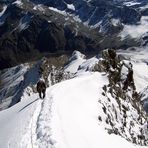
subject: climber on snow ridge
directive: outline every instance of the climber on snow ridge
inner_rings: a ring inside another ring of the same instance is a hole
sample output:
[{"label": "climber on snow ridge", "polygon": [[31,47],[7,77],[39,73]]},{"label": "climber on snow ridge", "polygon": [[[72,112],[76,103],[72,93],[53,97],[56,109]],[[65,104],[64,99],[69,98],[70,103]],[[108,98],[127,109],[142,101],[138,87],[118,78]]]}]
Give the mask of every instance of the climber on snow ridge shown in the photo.
[{"label": "climber on snow ridge", "polygon": [[45,80],[42,78],[40,78],[37,84],[37,92],[39,93],[39,97],[42,99],[45,98],[46,92],[46,87]]}]

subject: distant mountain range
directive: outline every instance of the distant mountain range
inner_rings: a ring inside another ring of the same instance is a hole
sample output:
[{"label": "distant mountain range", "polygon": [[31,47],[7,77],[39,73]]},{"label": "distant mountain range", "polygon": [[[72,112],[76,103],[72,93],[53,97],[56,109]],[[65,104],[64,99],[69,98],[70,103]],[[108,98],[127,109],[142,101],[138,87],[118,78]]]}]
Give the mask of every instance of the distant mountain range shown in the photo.
[{"label": "distant mountain range", "polygon": [[148,17],[148,5],[146,0],[136,0],[134,1],[128,0],[76,0],[31,0],[1,0],[0,3],[0,69],[2,69],[13,66],[18,64],[38,59],[43,56],[48,55],[55,56],[64,53],[70,53],[74,50],[78,50],[82,52],[87,54],[91,54],[96,53],[103,49],[107,48],[126,49],[129,47],[138,46],[146,46],[148,42],[148,37],[147,33],[148,29],[147,21]]}]

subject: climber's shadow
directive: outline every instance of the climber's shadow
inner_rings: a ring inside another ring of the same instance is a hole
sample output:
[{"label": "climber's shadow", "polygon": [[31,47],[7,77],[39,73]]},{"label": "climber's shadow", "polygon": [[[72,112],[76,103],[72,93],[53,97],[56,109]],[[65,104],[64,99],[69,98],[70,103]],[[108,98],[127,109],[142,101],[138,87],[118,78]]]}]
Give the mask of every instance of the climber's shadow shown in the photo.
[{"label": "climber's shadow", "polygon": [[38,98],[36,99],[25,106],[20,110],[18,111],[20,112],[32,104],[38,100],[40,99]]}]

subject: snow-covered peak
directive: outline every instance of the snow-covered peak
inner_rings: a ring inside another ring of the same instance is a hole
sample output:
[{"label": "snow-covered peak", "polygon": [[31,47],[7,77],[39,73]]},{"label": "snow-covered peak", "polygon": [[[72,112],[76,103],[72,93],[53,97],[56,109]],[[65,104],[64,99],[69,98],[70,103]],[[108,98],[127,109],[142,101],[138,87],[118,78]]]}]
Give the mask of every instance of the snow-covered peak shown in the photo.
[{"label": "snow-covered peak", "polygon": [[85,57],[86,56],[78,51],[74,51],[72,54],[72,56],[70,57],[68,62],[66,66],[64,67],[65,71],[67,71],[71,73],[76,73],[77,72],[80,65],[85,61],[86,61]]},{"label": "snow-covered peak", "polygon": [[80,52],[75,50],[72,54],[71,58],[68,60],[71,61],[78,59],[84,59],[85,57],[85,55]]}]

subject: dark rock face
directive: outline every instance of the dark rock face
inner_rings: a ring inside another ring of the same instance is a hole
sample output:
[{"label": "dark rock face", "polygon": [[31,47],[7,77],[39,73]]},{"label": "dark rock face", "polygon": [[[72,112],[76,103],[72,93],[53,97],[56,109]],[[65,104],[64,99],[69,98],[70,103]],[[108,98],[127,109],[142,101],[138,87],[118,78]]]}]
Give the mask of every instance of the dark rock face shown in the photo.
[{"label": "dark rock face", "polygon": [[[96,49],[92,47],[94,46],[93,45],[97,44],[90,38],[84,34],[75,34],[73,26],[64,26],[62,23],[60,24],[53,21],[47,22],[49,21],[43,17],[45,16],[35,14],[35,13],[30,12],[26,12],[23,10],[18,8],[18,10],[15,7],[17,6],[11,6],[10,13],[14,11],[13,8],[18,11],[19,11],[19,15],[21,15],[17,18],[13,20],[11,15],[7,16],[7,18],[3,25],[0,28],[2,33],[0,40],[0,58],[2,62],[1,61],[0,69],[1,69],[13,66],[21,62],[25,62],[29,60],[29,59],[33,60],[41,56],[46,53],[53,53],[55,54],[63,52],[68,52],[68,53],[74,50],[87,51],[96,51]],[[5,61],[7,61],[7,64],[5,64]]]},{"label": "dark rock face", "polygon": [[[4,6],[8,5],[5,11],[0,17],[0,69],[2,69],[13,66],[20,63],[36,59],[42,56],[43,54],[48,53],[48,54],[52,53],[58,54],[62,52],[70,52],[74,50],[79,50],[83,52],[95,52],[102,49],[114,47],[119,48],[135,46],[139,45],[139,42],[133,39],[121,41],[118,35],[123,29],[125,24],[131,25],[136,24],[140,21],[142,14],[146,14],[146,10],[141,11],[135,6],[128,7],[123,5],[124,1],[102,0],[93,0],[89,1],[81,0],[74,1],[76,0],[38,0],[22,1],[22,5],[18,6],[12,3],[16,0],[2,0],[0,3],[0,9],[2,13]],[[51,10],[47,7],[50,6],[69,13],[72,16],[65,16]],[[33,9],[35,4],[42,4],[41,9],[44,10]],[[73,16],[78,16],[82,22],[77,22]],[[69,8],[67,4],[73,4],[74,9]],[[89,29],[89,25],[93,26],[96,25],[93,29]],[[144,0],[143,0],[140,6],[145,6]],[[143,37],[144,45],[148,44]],[[83,22],[87,22],[88,26],[84,25]]]},{"label": "dark rock face", "polygon": [[63,28],[53,23],[49,23],[51,24],[45,24],[45,28],[44,26],[40,33],[38,37],[37,43],[37,47],[41,52],[46,51],[51,52],[55,52],[59,50],[65,50],[66,38],[65,40],[64,32]]},{"label": "dark rock face", "polygon": [[113,16],[116,18],[120,18],[121,22],[125,24],[135,24],[139,22],[141,18],[141,13],[138,11],[136,9],[125,6],[121,7],[119,7],[115,8],[115,11],[113,11]]},{"label": "dark rock face", "polygon": [[[64,31],[62,27],[59,27],[57,26],[53,23],[49,24],[44,20],[43,20],[38,17],[34,17],[31,22],[28,28],[20,32],[17,30],[8,35],[10,36],[4,35],[0,40],[0,57],[1,61],[0,68],[1,69],[17,64],[17,62],[23,62],[27,60],[27,58],[32,58],[38,56],[39,52],[41,53],[44,52],[55,52],[58,50],[64,50],[65,48],[65,42]],[[3,64],[1,63],[7,63],[7,65]]]},{"label": "dark rock face", "polygon": [[57,53],[70,51],[75,50],[79,50],[83,51],[87,49],[87,44],[89,44],[88,40],[90,40],[84,35],[76,36],[71,27],[71,29],[67,26],[62,25],[64,24],[58,24],[54,21],[48,22],[48,20],[44,18],[44,16],[36,14],[31,12],[27,12],[20,8],[15,5],[10,5],[6,10],[0,19],[4,22],[3,23],[0,27],[0,37],[1,35],[0,42],[0,69],[2,69],[16,65],[19,63],[25,62],[29,60],[33,60],[37,59],[43,55],[41,54],[50,53],[48,54],[53,53],[57,54]]},{"label": "dark rock face", "polygon": [[[129,141],[136,144],[143,145],[147,145],[147,135],[148,134],[144,133],[145,129],[144,126],[147,121],[146,113],[144,111],[145,106],[146,108],[147,102],[144,103],[144,109],[142,106],[141,101],[142,97],[145,101],[147,98],[147,88],[142,94],[142,95],[137,92],[134,84],[133,73],[132,64],[130,63],[124,63],[116,53],[116,51],[112,49],[107,49],[109,50],[104,50],[102,54],[102,58],[99,62],[93,69],[101,72],[105,72],[107,74],[109,82],[108,84],[103,86],[102,88],[103,92],[102,91],[103,100],[102,97],[99,101],[102,105],[103,103],[102,108],[103,112],[107,115],[106,123],[111,127],[107,129],[109,134],[114,134],[119,135],[123,137]],[[118,104],[121,115],[121,117],[122,121],[118,120],[117,109],[116,107],[113,107],[113,109],[110,113],[109,108],[113,105],[108,105],[112,102],[112,98],[114,98]],[[132,118],[128,119],[128,112],[131,112],[132,108],[128,106],[130,103],[132,107],[135,110],[138,117],[137,119],[134,116],[133,120]],[[136,134],[131,130],[134,124],[135,124],[135,119],[137,124],[140,127],[139,134]],[[119,129],[114,120],[120,121],[121,121],[121,125]],[[103,102],[106,96],[108,100],[107,108],[106,106],[105,108],[106,104]],[[129,131],[129,137],[128,137],[126,132],[124,131]],[[111,116],[115,116],[115,120],[113,118],[113,121]],[[125,104],[123,103],[128,102]],[[130,124],[127,123],[129,122]]]},{"label": "dark rock face", "polygon": [[146,32],[142,37],[141,41],[142,39],[142,46],[147,46],[148,44],[148,32]]},{"label": "dark rock face", "polygon": [[[66,2],[74,5],[76,10],[72,12],[75,14],[79,16],[81,20],[85,22],[85,21],[89,20],[89,24],[92,25],[94,25],[103,19],[105,15],[106,15],[111,12],[113,16],[113,17],[118,18],[120,19],[122,23],[129,24],[137,23],[140,19],[141,17],[141,13],[136,10],[135,8],[124,6],[121,5],[123,4],[117,1],[116,0],[116,4],[113,0],[92,0],[89,2],[80,0],[76,1],[71,1],[73,0],[69,1],[71,2],[67,1]],[[44,1],[40,0],[31,0],[35,3],[42,4],[58,8],[60,10],[64,10],[68,11],[67,6],[64,1],[58,0],[53,1],[49,0]]]}]

